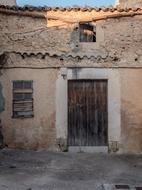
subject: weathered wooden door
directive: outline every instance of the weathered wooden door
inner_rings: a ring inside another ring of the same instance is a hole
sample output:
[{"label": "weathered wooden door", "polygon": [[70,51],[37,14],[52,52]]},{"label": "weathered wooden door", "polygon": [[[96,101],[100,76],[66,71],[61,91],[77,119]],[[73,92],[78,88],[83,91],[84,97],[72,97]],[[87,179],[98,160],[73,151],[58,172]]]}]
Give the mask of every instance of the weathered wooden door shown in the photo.
[{"label": "weathered wooden door", "polygon": [[107,103],[107,80],[70,80],[68,83],[68,146],[107,146],[108,138],[108,124]]}]

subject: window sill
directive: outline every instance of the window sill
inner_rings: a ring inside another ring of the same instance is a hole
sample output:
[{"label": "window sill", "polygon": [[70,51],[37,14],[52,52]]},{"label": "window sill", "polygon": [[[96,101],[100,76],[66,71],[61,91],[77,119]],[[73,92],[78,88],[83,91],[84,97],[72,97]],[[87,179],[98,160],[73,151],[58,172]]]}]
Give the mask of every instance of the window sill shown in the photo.
[{"label": "window sill", "polygon": [[12,116],[12,119],[27,119],[34,118],[34,115],[30,115],[32,116]]}]

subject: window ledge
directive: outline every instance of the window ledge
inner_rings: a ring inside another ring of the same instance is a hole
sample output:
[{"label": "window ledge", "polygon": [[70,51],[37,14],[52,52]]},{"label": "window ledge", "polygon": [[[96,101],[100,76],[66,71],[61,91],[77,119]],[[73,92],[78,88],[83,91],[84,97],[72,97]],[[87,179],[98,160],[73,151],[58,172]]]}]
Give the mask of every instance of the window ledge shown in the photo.
[{"label": "window ledge", "polygon": [[30,115],[32,116],[12,116],[12,119],[27,119],[34,118],[34,115]]},{"label": "window ledge", "polygon": [[89,49],[87,50],[92,49],[99,49],[100,45],[100,43],[98,42],[79,42],[80,47],[83,49]]}]

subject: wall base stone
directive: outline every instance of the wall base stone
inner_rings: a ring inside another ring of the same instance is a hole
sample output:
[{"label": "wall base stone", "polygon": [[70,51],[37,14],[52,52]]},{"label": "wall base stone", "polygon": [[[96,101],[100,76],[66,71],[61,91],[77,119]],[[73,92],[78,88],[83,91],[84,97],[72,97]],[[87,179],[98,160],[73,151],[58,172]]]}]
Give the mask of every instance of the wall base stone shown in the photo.
[{"label": "wall base stone", "polygon": [[64,152],[68,151],[67,150],[67,139],[59,138],[57,140],[57,144],[59,151]]}]

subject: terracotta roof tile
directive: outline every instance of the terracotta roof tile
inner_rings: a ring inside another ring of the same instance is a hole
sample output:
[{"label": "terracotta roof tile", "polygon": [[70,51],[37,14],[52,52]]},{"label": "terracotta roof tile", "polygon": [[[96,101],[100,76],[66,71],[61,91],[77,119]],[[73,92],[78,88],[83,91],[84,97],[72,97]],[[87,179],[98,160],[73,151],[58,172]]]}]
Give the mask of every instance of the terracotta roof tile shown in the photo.
[{"label": "terracotta roof tile", "polygon": [[18,10],[23,11],[52,11],[50,10],[55,11],[82,11],[84,12],[89,11],[89,12],[93,11],[93,10],[97,12],[102,11],[106,12],[108,11],[115,12],[113,11],[123,12],[127,12],[132,11],[136,12],[137,11],[142,10],[142,8],[129,8],[123,9],[119,7],[116,8],[112,6],[106,7],[102,6],[104,7],[92,7],[88,6],[82,7],[77,6],[73,7],[50,7],[46,6],[42,7],[41,6],[37,7],[26,5],[22,7],[16,6],[10,6],[0,5],[0,8],[3,9],[11,10],[16,11],[20,11]]}]

